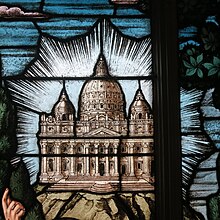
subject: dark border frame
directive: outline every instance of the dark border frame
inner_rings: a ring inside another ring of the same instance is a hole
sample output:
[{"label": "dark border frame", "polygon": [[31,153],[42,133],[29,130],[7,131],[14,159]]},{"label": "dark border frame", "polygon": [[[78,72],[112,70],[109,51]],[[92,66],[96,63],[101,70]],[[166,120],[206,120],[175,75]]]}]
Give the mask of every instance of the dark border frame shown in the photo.
[{"label": "dark border frame", "polygon": [[157,77],[154,81],[154,104],[155,141],[156,175],[156,220],[178,220],[183,219],[181,187],[181,155],[180,132],[180,90],[178,81],[177,48],[177,31],[176,0],[152,0],[152,29],[153,65],[153,71]]}]

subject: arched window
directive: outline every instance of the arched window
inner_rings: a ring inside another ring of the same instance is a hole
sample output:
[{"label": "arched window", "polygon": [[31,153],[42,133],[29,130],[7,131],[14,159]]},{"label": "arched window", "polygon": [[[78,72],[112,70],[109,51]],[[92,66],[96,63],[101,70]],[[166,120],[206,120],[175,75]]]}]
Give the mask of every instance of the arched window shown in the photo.
[{"label": "arched window", "polygon": [[124,163],[121,167],[121,174],[124,175],[126,174],[126,165]]},{"label": "arched window", "polygon": [[105,171],[105,167],[104,163],[100,163],[99,166],[99,170],[100,176],[103,176],[105,172],[104,169]]},{"label": "arched window", "polygon": [[54,170],[53,165],[53,159],[50,158],[48,161],[48,171],[51,172]]},{"label": "arched window", "polygon": [[138,119],[142,119],[142,113],[139,113],[138,115]]},{"label": "arched window", "polygon": [[68,120],[68,115],[67,114],[63,114],[62,117],[63,122],[64,121]]},{"label": "arched window", "polygon": [[78,163],[77,166],[77,171],[78,173],[82,173],[82,163]]}]

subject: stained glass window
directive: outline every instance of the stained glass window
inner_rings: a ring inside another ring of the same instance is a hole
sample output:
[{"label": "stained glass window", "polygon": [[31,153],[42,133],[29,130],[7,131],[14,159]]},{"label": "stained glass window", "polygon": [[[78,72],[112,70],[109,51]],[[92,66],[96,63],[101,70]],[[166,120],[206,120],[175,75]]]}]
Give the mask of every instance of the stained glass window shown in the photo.
[{"label": "stained glass window", "polygon": [[219,44],[219,1],[178,1],[178,7],[179,49],[179,65],[181,92],[181,119],[182,171],[183,193],[183,209],[185,218],[194,219],[219,219],[219,207],[218,203],[219,195],[219,137],[219,125],[220,107],[219,102],[220,98],[219,93],[219,79],[220,75],[219,68],[220,63]]},{"label": "stained glass window", "polygon": [[[18,209],[17,214],[24,215],[26,219],[98,219],[102,218],[113,219],[144,219],[154,218],[155,208],[155,179],[154,134],[153,84],[151,38],[150,6],[147,1],[61,1],[50,0],[42,1],[12,1],[5,2],[0,8],[1,24],[0,30],[1,38],[1,70],[2,76],[1,101],[1,193],[9,197],[5,202],[6,209],[10,206],[12,200],[19,201],[22,205],[14,205],[12,210]],[[4,191],[7,186],[10,192]]]}]

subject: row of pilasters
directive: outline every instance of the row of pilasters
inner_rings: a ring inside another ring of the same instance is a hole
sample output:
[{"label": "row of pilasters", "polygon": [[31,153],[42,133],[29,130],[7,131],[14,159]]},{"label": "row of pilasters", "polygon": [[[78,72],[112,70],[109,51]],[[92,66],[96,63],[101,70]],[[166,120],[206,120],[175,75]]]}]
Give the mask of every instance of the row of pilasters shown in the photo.
[{"label": "row of pilasters", "polygon": [[[53,167],[53,171],[51,172],[48,171],[48,159],[52,157],[42,157],[41,163],[41,175],[44,179],[47,176],[55,176],[59,179],[65,173],[65,175],[70,176],[84,175],[87,176],[100,176],[100,165],[102,162],[104,169],[104,176],[118,176],[118,165],[119,157],[117,156],[110,157],[104,155],[109,153],[108,147],[109,143],[104,143],[104,150],[103,155],[101,160],[100,157],[96,156],[99,152],[99,144],[94,144],[94,154],[89,156],[81,157],[72,157],[70,156],[74,154],[74,145],[70,145],[69,153],[70,157],[63,157],[64,158],[68,158],[69,165],[67,170],[62,170],[62,157],[58,157],[56,156],[52,158],[54,162]],[[129,176],[135,176],[137,173],[137,167],[138,157],[131,156],[127,156],[126,167],[126,174]],[[154,157],[150,156],[142,156],[141,159],[142,163],[141,172],[142,173],[146,174],[146,176],[151,176],[151,163]],[[128,153],[133,155],[134,151],[134,143],[128,143]],[[55,145],[55,154],[59,155],[61,152],[60,143],[57,142]],[[89,144],[84,144],[83,152],[81,153],[88,155],[90,146]],[[41,148],[42,155],[47,153],[46,147],[46,143],[42,143]],[[118,144],[114,144],[114,151],[111,153],[118,154]],[[149,153],[148,147],[144,147],[143,153]],[[79,163],[81,167],[80,172],[77,167]],[[91,163],[94,163],[94,167],[91,166]]]}]

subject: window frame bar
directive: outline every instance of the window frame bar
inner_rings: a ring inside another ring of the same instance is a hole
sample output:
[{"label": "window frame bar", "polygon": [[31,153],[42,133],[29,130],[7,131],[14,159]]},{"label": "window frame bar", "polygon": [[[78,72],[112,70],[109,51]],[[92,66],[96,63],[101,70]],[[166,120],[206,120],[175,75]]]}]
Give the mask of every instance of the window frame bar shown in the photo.
[{"label": "window frame bar", "polygon": [[152,0],[152,46],[153,72],[156,76],[156,78],[153,82],[154,131],[155,137],[154,141],[156,177],[155,180],[156,185],[155,189],[156,195],[155,215],[157,220],[178,220],[183,219],[182,205],[181,172],[181,152],[180,129],[180,89],[178,81],[177,35],[177,23],[176,0]]}]

